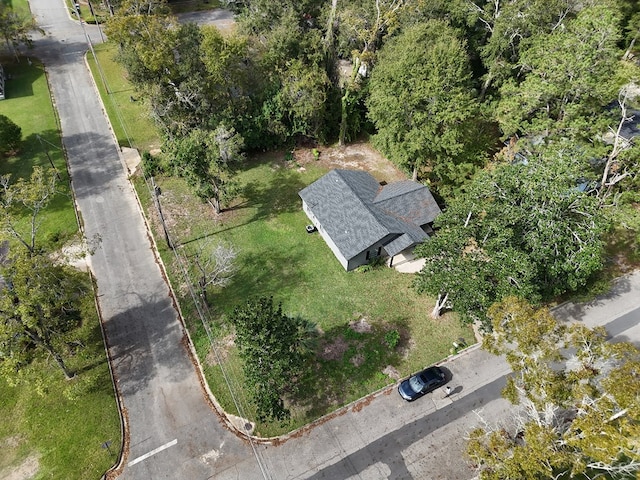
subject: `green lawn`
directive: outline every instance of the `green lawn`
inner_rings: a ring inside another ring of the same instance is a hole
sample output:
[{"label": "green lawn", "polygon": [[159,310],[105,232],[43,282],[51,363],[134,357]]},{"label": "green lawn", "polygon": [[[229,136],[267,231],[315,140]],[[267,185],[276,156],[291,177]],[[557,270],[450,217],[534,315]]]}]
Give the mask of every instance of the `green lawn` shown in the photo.
[{"label": "green lawn", "polygon": [[139,98],[133,87],[126,78],[121,67],[113,60],[117,50],[114,45],[107,43],[95,47],[96,54],[100,68],[98,69],[92,55],[88,53],[88,59],[94,74],[95,81],[98,87],[117,139],[120,146],[137,148],[140,152],[157,148],[160,144],[158,132],[149,114],[149,109]]},{"label": "green lawn", "polygon": [[[163,242],[159,242],[164,260],[171,272],[172,283],[181,296],[181,305],[214,394],[228,412],[256,418],[243,385],[241,365],[235,351],[227,345],[229,329],[224,316],[251,296],[274,296],[288,315],[304,317],[316,323],[322,332],[317,356],[310,366],[311,374],[303,380],[303,396],[289,399],[293,417],[289,424],[259,424],[259,433],[268,436],[289,431],[392,382],[382,371],[391,364],[404,376],[448,356],[453,341],[463,336],[468,344],[473,342],[472,332],[449,314],[437,321],[431,320],[432,299],[418,295],[411,287],[412,277],[382,266],[366,273],[345,272],[318,233],[308,235],[303,227],[309,222],[302,210],[297,192],[327,171],[311,163],[303,170],[283,162],[283,155],[271,154],[253,160],[237,175],[244,195],[218,218],[209,207],[192,198],[182,181],[171,178],[156,178],[162,190],[161,200],[165,216],[183,260],[189,258],[204,244],[210,247],[219,242],[232,245],[239,250],[239,270],[230,285],[210,294],[210,321],[217,338],[225,372],[242,411],[238,412],[212,353],[209,341],[196,315],[183,277],[178,274],[179,266]],[[395,329],[401,334],[398,348],[390,349],[384,341],[385,334]],[[348,324],[362,319],[372,327],[371,332],[355,332]],[[147,195],[142,203],[149,204]]]},{"label": "green lawn", "polygon": [[[192,196],[183,181],[169,177],[156,177],[162,192],[161,199],[168,226],[185,265],[202,245],[210,247],[218,242],[231,244],[240,251],[237,263],[240,269],[226,289],[211,292],[208,320],[223,362],[221,367],[215,360],[208,337],[198,316],[180,265],[166,245],[149,194],[149,189],[141,178],[134,178],[138,194],[155,228],[155,236],[163,258],[210,385],[217,399],[227,411],[253,419],[255,415],[243,384],[241,365],[229,338],[225,315],[252,295],[271,295],[291,315],[300,315],[316,323],[322,332],[318,355],[310,367],[311,374],[303,379],[305,396],[288,399],[293,413],[292,421],[286,425],[262,424],[258,426],[259,433],[268,436],[289,431],[394,381],[382,372],[388,364],[394,366],[403,376],[448,356],[453,341],[461,337],[472,343],[472,331],[448,314],[436,322],[429,318],[433,299],[417,295],[411,287],[412,277],[382,267],[366,273],[345,272],[319,235],[308,235],[303,227],[309,222],[303,212],[297,192],[328,171],[313,161],[300,170],[297,164],[284,162],[284,154],[275,153],[254,158],[238,172],[237,179],[242,189],[242,196],[220,216]],[[111,93],[106,96],[99,72],[93,64],[94,74],[121,145],[132,144],[144,151],[158,145],[157,131],[150,122],[147,111],[113,59],[115,48],[101,45],[98,52],[99,61]],[[384,341],[385,334],[395,330],[400,334],[400,344],[392,350]],[[349,327],[349,322],[362,320],[371,326],[371,333],[358,333]],[[224,378],[231,383],[235,402]],[[120,123],[127,125],[125,135]]]},{"label": "green lawn", "polygon": [[[22,382],[13,387],[0,377],[0,452],[0,478],[7,478],[17,466],[33,465],[38,473],[32,478],[52,478],[77,479],[98,478],[117,460],[100,447],[103,442],[111,440],[117,452],[120,444],[120,423],[89,278],[83,296],[83,325],[74,333],[78,343],[67,352],[69,365],[79,373],[75,379],[67,381],[49,356],[39,356],[32,365],[22,371]],[[7,83],[7,99],[0,102],[0,114],[6,115],[22,128],[23,138],[22,148],[17,156],[0,159],[0,174],[10,174],[15,177],[29,177],[34,165],[50,166],[49,157],[62,177],[59,186],[61,192],[41,215],[37,243],[55,248],[76,235],[78,230],[58,128],[43,68],[34,62],[31,66],[24,58],[19,64],[9,57],[1,60],[10,78]]]},{"label": "green lawn", "polygon": [[0,377],[0,442],[0,478],[7,478],[14,469],[30,460],[37,461],[38,474],[32,478],[55,478],[69,480],[97,479],[116,462],[117,458],[101,447],[105,441],[111,441],[113,446],[111,450],[115,453],[119,451],[120,439],[120,427],[110,374],[106,360],[101,332],[89,283],[87,284],[83,313],[83,325],[74,335],[78,345],[68,358],[68,366],[78,372],[76,378],[68,381],[51,358],[43,356],[23,371],[22,382],[15,386],[9,386],[4,378]]}]

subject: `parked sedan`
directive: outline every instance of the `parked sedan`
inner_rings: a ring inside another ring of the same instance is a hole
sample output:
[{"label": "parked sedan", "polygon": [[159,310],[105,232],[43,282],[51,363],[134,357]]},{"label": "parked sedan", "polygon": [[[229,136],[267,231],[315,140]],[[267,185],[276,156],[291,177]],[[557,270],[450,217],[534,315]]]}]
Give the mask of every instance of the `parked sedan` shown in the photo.
[{"label": "parked sedan", "polygon": [[432,366],[412,376],[400,383],[398,390],[401,397],[408,401],[412,401],[446,384],[447,382],[445,374],[439,366]]}]

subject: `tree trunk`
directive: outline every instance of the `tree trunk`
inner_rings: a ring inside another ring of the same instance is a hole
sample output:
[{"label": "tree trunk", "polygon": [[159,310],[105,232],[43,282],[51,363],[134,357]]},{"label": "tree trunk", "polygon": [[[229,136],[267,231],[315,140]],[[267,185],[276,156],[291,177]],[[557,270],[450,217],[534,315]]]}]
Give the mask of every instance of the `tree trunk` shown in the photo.
[{"label": "tree trunk", "polygon": [[440,318],[442,311],[445,307],[448,299],[448,294],[445,294],[444,297],[440,294],[439,294],[435,305],[433,311],[432,309],[431,317],[432,319],[436,319]]},{"label": "tree trunk", "polygon": [[489,72],[482,86],[481,91],[479,95],[479,100],[481,101],[484,99],[486,92],[493,80],[493,74]]},{"label": "tree trunk", "polygon": [[339,135],[339,146],[344,146],[348,124],[348,104],[349,88],[345,86],[345,92],[341,99],[341,121]]},{"label": "tree trunk", "polygon": [[624,60],[628,60],[632,50],[633,49],[638,37],[640,34],[640,29],[638,30],[637,30],[635,35],[631,41],[625,53],[622,58]]},{"label": "tree trunk", "polygon": [[51,348],[50,352],[54,358],[59,367],[61,368],[65,375],[66,380],[67,379],[71,379],[75,377],[75,373],[72,371],[68,369],[61,356],[55,351]]},{"label": "tree trunk", "polygon": [[415,165],[412,171],[412,179],[414,182],[418,180],[418,169],[417,165]]}]

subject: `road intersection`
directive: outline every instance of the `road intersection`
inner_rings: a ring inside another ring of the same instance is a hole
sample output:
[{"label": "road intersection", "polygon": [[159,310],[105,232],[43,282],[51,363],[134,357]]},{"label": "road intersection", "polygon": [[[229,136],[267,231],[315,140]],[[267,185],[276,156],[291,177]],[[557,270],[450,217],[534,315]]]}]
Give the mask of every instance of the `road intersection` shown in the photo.
[{"label": "road intersection", "polygon": [[[88,39],[96,43],[101,39],[96,27],[82,26],[70,19],[63,0],[30,0],[32,13],[46,35],[35,42],[35,53],[43,60],[59,115],[76,200],[87,238],[99,233],[103,242],[91,259],[91,268],[97,280],[100,309],[108,343],[109,354],[128,434],[118,478],[127,479],[362,479],[466,479],[475,476],[462,455],[467,432],[484,421],[494,423],[508,416],[509,404],[499,396],[509,370],[504,360],[474,347],[441,365],[451,373],[453,393],[448,399],[437,391],[414,403],[406,404],[392,386],[346,407],[289,436],[269,441],[249,441],[233,430],[202,389],[200,373],[192,357],[181,322],[120,155],[84,60]],[[569,320],[583,320],[590,325],[605,324],[616,337],[640,344],[640,274],[621,278],[611,294],[584,306],[564,305],[556,310],[556,316]]]}]

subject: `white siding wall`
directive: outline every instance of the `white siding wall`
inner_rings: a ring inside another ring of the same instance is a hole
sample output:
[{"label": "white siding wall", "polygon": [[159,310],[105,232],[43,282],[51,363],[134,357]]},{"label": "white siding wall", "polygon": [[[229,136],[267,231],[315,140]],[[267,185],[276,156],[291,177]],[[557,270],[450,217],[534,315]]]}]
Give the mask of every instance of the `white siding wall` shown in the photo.
[{"label": "white siding wall", "polygon": [[322,227],[304,201],[303,202],[303,210],[311,221],[316,227],[323,238],[342,266],[347,270],[348,268],[348,263],[346,259],[339,250],[330,237]]}]

